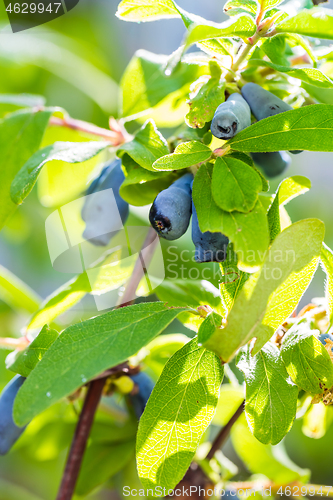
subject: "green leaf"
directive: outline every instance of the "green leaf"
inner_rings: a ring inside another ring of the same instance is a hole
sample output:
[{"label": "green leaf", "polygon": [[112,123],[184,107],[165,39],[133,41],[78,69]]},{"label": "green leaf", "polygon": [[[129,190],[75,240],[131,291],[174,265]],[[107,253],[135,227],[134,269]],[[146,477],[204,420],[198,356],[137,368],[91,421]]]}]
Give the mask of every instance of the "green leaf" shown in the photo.
[{"label": "green leaf", "polygon": [[116,16],[122,20],[134,22],[146,22],[169,18],[179,18],[181,17],[175,3],[171,0],[160,0],[157,2],[153,2],[150,0],[122,0],[118,6]]},{"label": "green leaf", "polygon": [[167,142],[160,132],[157,129],[155,123],[151,120],[147,120],[141,128],[136,134],[133,140],[122,145],[117,152],[117,156],[122,157],[126,153],[140,166],[148,170],[154,171],[153,166],[157,159],[166,155],[169,153],[169,148]]},{"label": "green leaf", "polygon": [[323,242],[320,258],[323,270],[326,274],[325,294],[327,303],[329,322],[330,328],[333,324],[333,253],[331,249]]},{"label": "green leaf", "polygon": [[203,434],[213,418],[219,397],[219,390],[223,376],[223,369],[219,359],[212,353],[198,346],[196,338],[177,352],[167,363],[153,391],[139,424],[137,439],[137,463],[139,476],[144,487],[149,488],[160,486],[170,489],[174,488],[183,477],[190,465]]},{"label": "green leaf", "polygon": [[333,15],[331,10],[323,8],[315,7],[309,10],[304,10],[295,15],[284,20],[276,26],[275,31],[278,33],[297,33],[301,35],[326,39],[333,39]]},{"label": "green leaf", "polygon": [[156,106],[171,94],[177,92],[184,87],[188,94],[190,84],[194,81],[202,74],[204,69],[199,64],[193,63],[180,63],[176,72],[168,77],[165,74],[165,69],[169,59],[168,56],[157,55],[140,49],[134,56],[130,62],[122,78],[121,84],[122,94],[120,114],[128,120],[134,119],[138,116],[149,113]]},{"label": "green leaf", "polygon": [[85,496],[99,486],[103,484],[111,478],[125,466],[134,454],[135,446],[135,441],[109,445],[105,443],[92,443],[85,452],[76,489],[76,493],[81,496]]},{"label": "green leaf", "polygon": [[211,312],[204,320],[201,324],[198,333],[198,341],[199,345],[202,345],[214,332],[214,331],[222,325],[222,316],[219,315],[214,312]]},{"label": "green leaf", "polygon": [[282,2],[284,0],[258,0],[259,3],[262,11],[266,11],[276,6]]},{"label": "green leaf", "polygon": [[215,56],[219,58],[226,55],[234,55],[234,45],[232,39],[222,38],[216,38],[214,39],[210,39],[202,42],[198,42],[197,45],[202,51],[212,56]]},{"label": "green leaf", "polygon": [[208,21],[204,24],[193,24],[190,28],[186,37],[184,51],[191,45],[195,43],[214,38],[227,37],[239,37],[246,38],[252,36],[255,32],[256,28],[255,23],[251,15],[244,14],[221,23],[216,23]]},{"label": "green leaf", "polygon": [[178,145],[173,153],[162,157],[153,163],[153,169],[158,170],[175,170],[187,168],[207,160],[211,157],[212,153],[210,148],[202,143],[197,141],[192,141],[188,142],[185,142]]},{"label": "green leaf", "polygon": [[171,75],[178,66],[184,53],[192,44],[205,41],[205,40],[216,39],[226,37],[242,37],[244,38],[252,36],[256,30],[256,26],[253,18],[248,14],[247,13],[237,16],[222,23],[215,23],[196,16],[192,16],[187,23],[183,16],[183,20],[188,30],[182,45],[172,54],[167,64],[166,69],[167,74]]},{"label": "green leaf", "polygon": [[41,299],[30,287],[7,269],[0,265],[0,299],[2,300],[14,309],[28,312],[30,314],[34,313],[40,305]]},{"label": "green leaf", "polygon": [[52,111],[37,111],[21,110],[9,115],[0,122],[0,149],[1,153],[0,164],[0,230],[8,218],[14,211],[16,207],[10,197],[10,187],[13,180],[17,173],[29,158],[33,155],[40,145]]},{"label": "green leaf", "polygon": [[229,157],[221,157],[216,160],[213,171],[212,180],[212,195],[215,202],[219,207],[228,212],[238,211],[246,213],[253,209],[258,199],[258,194],[262,188],[262,183],[261,178],[253,168],[247,164],[235,158]]},{"label": "green leaf", "polygon": [[301,321],[290,329],[284,337],[281,349],[281,355],[287,370],[291,378],[300,389],[313,394],[322,394],[326,389],[330,389],[333,385],[333,364],[327,351],[324,346],[313,334],[314,332],[310,328],[307,321]]},{"label": "green leaf", "polygon": [[[267,38],[266,37],[260,47],[260,48],[269,58],[273,63],[284,66],[289,65],[288,58],[286,54],[286,35],[285,34]],[[249,64],[253,64],[250,62],[252,58],[249,60]]]},{"label": "green leaf", "polygon": [[166,189],[173,182],[177,179],[175,173],[151,171],[141,167],[130,157],[126,153],[122,157],[122,161],[125,179],[121,186],[119,191],[122,198],[130,204],[136,206],[144,206],[152,203],[161,190]]},{"label": "green leaf", "polygon": [[269,67],[273,69],[278,72],[286,74],[291,77],[300,79],[301,81],[323,88],[333,88],[333,81],[321,71],[319,69],[311,68],[293,68],[286,66],[275,64],[271,62],[259,59],[252,59],[248,62],[249,66],[257,67]]},{"label": "green leaf", "polygon": [[280,208],[296,197],[307,192],[311,187],[311,183],[309,179],[305,177],[301,176],[293,176],[282,181],[279,186],[276,193],[274,200],[269,210],[268,215],[268,219],[270,230],[271,238],[272,242],[281,231],[280,222]]},{"label": "green leaf", "polygon": [[27,377],[40,361],[45,353],[53,343],[59,336],[58,332],[45,325],[38,335],[24,351],[14,351],[7,356],[6,361],[6,368],[25,377]]},{"label": "green leaf", "polygon": [[213,119],[216,109],[225,99],[225,82],[220,82],[221,72],[221,67],[214,61],[210,61],[210,68],[211,76],[206,83],[200,79],[191,86],[192,94],[191,92],[188,103],[190,110],[185,118],[186,123],[193,128],[203,128],[205,124]]},{"label": "green leaf", "polygon": [[239,348],[255,337],[256,342],[251,354],[255,355],[273,335],[279,326],[284,323],[294,310],[310,283],[318,263],[322,241],[324,236],[324,224],[316,219],[306,219],[290,226],[277,236],[267,254],[263,265],[258,274],[253,276],[246,282],[233,307],[229,314],[226,328],[216,331],[205,347],[212,349],[220,355],[225,362],[231,360]]},{"label": "green leaf", "polygon": [[29,94],[0,94],[0,116],[1,118],[8,113],[13,112],[17,110],[22,108],[33,107],[40,107],[45,105],[45,98],[41,96],[37,95]]},{"label": "green leaf", "polygon": [[298,392],[298,388],[290,379],[284,364],[280,356],[279,349],[273,344],[267,343],[258,354],[252,357],[249,346],[242,351],[238,361],[237,366],[244,374],[246,382],[246,400],[245,409],[247,421],[251,431],[256,438],[263,444],[278,444],[290,430],[296,416]]},{"label": "green leaf", "polygon": [[256,1],[254,0],[228,0],[225,4],[223,9],[226,14],[230,16],[238,15],[243,13],[246,12],[254,17],[255,17],[256,13],[257,13],[258,5]]},{"label": "green leaf", "polygon": [[223,276],[220,285],[220,290],[223,304],[225,308],[225,316],[227,316],[228,312],[232,309],[233,305],[243,286],[249,277],[249,274],[239,270],[237,264],[238,259],[236,254],[234,251],[232,242],[228,244],[227,255],[225,261],[220,264],[221,271]]},{"label": "green leaf", "polygon": [[227,143],[232,149],[247,152],[268,152],[286,150],[333,151],[333,143],[332,139],[333,129],[333,106],[324,104],[315,104],[297,109],[288,111],[262,120],[243,130]]},{"label": "green leaf", "polygon": [[33,371],[21,389],[15,401],[14,417],[18,425],[22,426],[27,423],[35,416],[59,400],[75,391],[87,381],[93,378],[105,370],[125,361],[128,357],[133,355],[160,333],[185,309],[181,308],[166,308],[163,303],[143,303],[114,310],[105,314],[69,327],[62,332]]},{"label": "green leaf", "polygon": [[[199,281],[193,280],[166,280],[154,290],[159,299],[167,303],[172,306],[183,307],[190,307],[194,309],[198,308],[200,306],[209,305],[216,313],[223,315],[224,311],[219,290],[212,284],[208,281],[203,280]],[[201,315],[196,316],[189,312],[179,314],[178,319],[189,328],[197,331],[202,321]]]},{"label": "green leaf", "polygon": [[217,206],[212,196],[211,187],[213,165],[206,164],[201,166],[194,180],[193,189],[193,198],[197,213],[201,231],[221,232],[227,236],[234,245],[234,249],[239,259],[238,264],[239,270],[253,272],[259,268],[263,261],[269,242],[269,236],[266,210],[259,198],[253,210],[246,214],[238,212],[229,213],[224,211]]},{"label": "green leaf", "polygon": [[12,183],[10,192],[13,203],[21,204],[33,188],[44,165],[49,162],[54,160],[63,161],[67,163],[80,163],[86,161],[95,156],[107,148],[111,146],[111,143],[100,141],[92,142],[80,142],[76,143],[66,142],[57,142],[38,151],[28,160],[16,175]]},{"label": "green leaf", "polygon": [[254,169],[259,176],[260,176],[262,184],[262,191],[265,192],[269,191],[270,188],[269,183],[260,170],[255,165],[252,159],[248,154],[237,151],[234,151],[230,154],[226,156],[229,157],[235,158],[245,163]]},{"label": "green leaf", "polygon": [[303,484],[307,483],[310,477],[310,471],[306,469],[302,469],[292,462],[285,452],[285,448],[281,443],[276,446],[262,444],[253,436],[249,430],[244,416],[242,416],[234,425],[231,431],[231,440],[236,452],[251,472],[255,474],[262,474],[275,484],[289,484],[299,480]]}]

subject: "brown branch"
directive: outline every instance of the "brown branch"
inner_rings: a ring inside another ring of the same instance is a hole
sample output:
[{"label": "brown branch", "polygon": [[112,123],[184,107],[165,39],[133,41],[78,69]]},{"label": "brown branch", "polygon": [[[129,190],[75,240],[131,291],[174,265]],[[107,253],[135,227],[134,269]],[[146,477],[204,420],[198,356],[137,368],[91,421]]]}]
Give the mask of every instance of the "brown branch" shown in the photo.
[{"label": "brown branch", "polygon": [[[71,500],[73,495],[80,470],[87,442],[93,422],[95,414],[101,398],[106,380],[110,376],[120,372],[125,373],[129,373],[129,367],[125,362],[108,370],[90,382],[84,404],[80,416],[69,453],[64,473],[57,498],[56,500]],[[140,283],[146,272],[146,267],[152,259],[156,245],[158,241],[158,237],[153,228],[150,228],[137,260],[131,277],[122,298],[122,304],[118,305],[118,308],[126,306],[133,302],[135,298],[135,293]]]},{"label": "brown branch", "polygon": [[75,433],[70,450],[68,459],[57,498],[57,500],[71,500],[79,473],[88,438],[93,422],[96,411],[102,394],[106,379],[104,378],[90,383],[84,404]]},{"label": "brown branch", "polygon": [[245,406],[244,400],[242,403],[226,425],[222,428],[220,432],[215,439],[209,452],[206,458],[209,460],[213,458],[216,452],[220,449],[227,439],[230,433],[231,429],[234,424],[242,414],[244,410],[244,404]]}]

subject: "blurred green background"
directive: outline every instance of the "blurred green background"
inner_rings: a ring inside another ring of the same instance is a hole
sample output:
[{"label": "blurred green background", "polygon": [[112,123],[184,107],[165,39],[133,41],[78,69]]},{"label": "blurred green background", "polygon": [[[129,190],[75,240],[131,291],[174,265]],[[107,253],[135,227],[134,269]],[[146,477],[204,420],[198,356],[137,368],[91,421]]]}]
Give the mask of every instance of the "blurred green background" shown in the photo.
[{"label": "blurred green background", "polygon": [[[107,128],[109,115],[117,116],[119,91],[118,86],[122,74],[134,52],[140,48],[168,55],[180,45],[184,30],[182,21],[174,20],[143,24],[125,23],[115,18],[118,0],[80,0],[79,5],[66,15],[40,27],[12,35],[2,0],[0,0],[0,93],[28,93],[45,95],[48,105],[64,107],[72,117],[88,121]],[[44,298],[72,276],[54,271],[49,258],[44,227],[46,218],[55,208],[41,205],[36,188],[32,194],[11,219],[0,235],[0,264],[11,270]],[[70,433],[62,449],[53,451],[54,439],[46,442],[44,451],[39,449],[37,443],[33,451],[25,439],[6,457],[0,457],[0,500],[50,500],[54,498],[64,463]],[[311,191],[290,204],[288,210],[293,221],[303,218],[316,217],[324,221],[326,226],[326,244],[333,246],[332,190],[333,180],[333,156],[327,153],[305,153],[292,157],[292,165],[287,175],[301,174],[310,178],[313,186]],[[313,470],[312,483],[333,484],[331,466],[333,459],[333,427],[322,439],[312,440],[302,434],[301,425],[297,422],[285,441],[290,457],[299,465]],[[181,7],[215,21],[224,20],[223,4],[220,0],[178,0]],[[18,335],[27,318],[0,301],[0,336]],[[302,301],[303,306],[313,297],[322,296],[324,276],[320,269]],[[64,319],[77,321],[86,316],[96,314],[93,301],[86,298],[85,304],[76,306],[75,311]],[[131,224],[147,224],[148,208],[133,211]],[[0,351],[0,385],[4,385],[12,375],[4,369],[5,351]],[[97,500],[119,498],[110,488],[89,497]],[[189,232],[179,242],[179,249],[192,249]],[[186,332],[178,321],[170,327],[169,332]],[[281,179],[271,181],[271,192],[276,188]],[[38,431],[31,439],[38,439]],[[233,454],[228,445],[228,453]],[[165,252],[166,266],[168,257]]]}]

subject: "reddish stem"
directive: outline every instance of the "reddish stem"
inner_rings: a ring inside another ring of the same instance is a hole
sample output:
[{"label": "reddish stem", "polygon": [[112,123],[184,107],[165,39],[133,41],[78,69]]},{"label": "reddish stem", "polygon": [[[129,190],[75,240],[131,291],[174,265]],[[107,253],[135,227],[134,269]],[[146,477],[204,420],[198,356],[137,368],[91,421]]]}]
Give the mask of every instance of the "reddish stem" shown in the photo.
[{"label": "reddish stem", "polygon": [[122,144],[127,141],[129,136],[125,130],[120,128],[118,131],[113,131],[99,127],[89,123],[79,120],[74,119],[69,117],[63,118],[53,116],[50,118],[49,125],[54,126],[66,127],[71,129],[80,131],[91,135],[95,135],[111,142],[113,146],[118,146]]},{"label": "reddish stem", "polygon": [[106,378],[97,380],[90,383],[83,407],[75,433],[69,454],[58,495],[56,500],[71,500],[79,473],[83,457],[94,418],[103,390],[105,384]]}]

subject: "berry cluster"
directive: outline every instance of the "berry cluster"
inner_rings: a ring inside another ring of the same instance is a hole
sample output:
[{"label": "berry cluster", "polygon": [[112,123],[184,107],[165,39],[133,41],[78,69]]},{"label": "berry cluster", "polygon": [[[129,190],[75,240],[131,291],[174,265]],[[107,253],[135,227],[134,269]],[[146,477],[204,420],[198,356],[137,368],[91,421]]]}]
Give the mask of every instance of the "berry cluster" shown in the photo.
[{"label": "berry cluster", "polygon": [[[200,262],[221,262],[225,260],[229,239],[221,233],[201,232],[195,208],[192,198],[193,173],[186,173],[157,195],[150,210],[149,219],[152,226],[160,236],[168,240],[175,240],[184,235],[188,228],[192,217],[192,239],[195,246],[195,261]],[[117,159],[104,168],[99,176],[91,184],[86,194],[88,195],[82,210],[82,218],[87,223],[83,236],[95,245],[107,245],[119,229],[119,221],[111,216],[114,209],[114,205],[109,194],[106,190],[112,188],[122,224],[126,222],[129,210],[129,204],[119,195],[119,190],[125,178],[121,166],[121,160]],[[227,140],[232,138],[238,133],[251,125],[251,112],[258,121],[292,109],[289,105],[273,94],[254,83],[247,83],[241,90],[242,95],[235,93],[231,94],[226,101],[218,106],[211,123],[211,133],[218,139]],[[285,151],[264,153],[251,153],[252,159],[264,172],[269,178],[282,174],[290,163],[290,158]],[[296,154],[302,151],[289,151]]]}]

